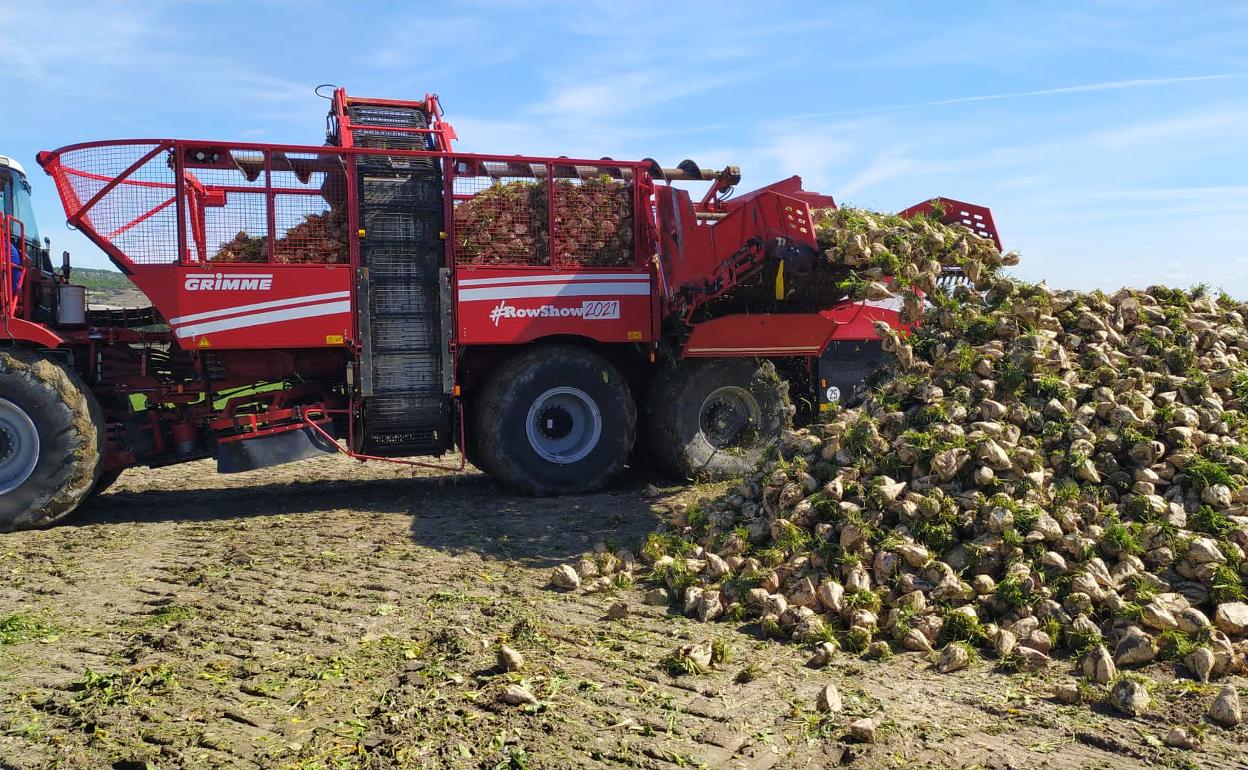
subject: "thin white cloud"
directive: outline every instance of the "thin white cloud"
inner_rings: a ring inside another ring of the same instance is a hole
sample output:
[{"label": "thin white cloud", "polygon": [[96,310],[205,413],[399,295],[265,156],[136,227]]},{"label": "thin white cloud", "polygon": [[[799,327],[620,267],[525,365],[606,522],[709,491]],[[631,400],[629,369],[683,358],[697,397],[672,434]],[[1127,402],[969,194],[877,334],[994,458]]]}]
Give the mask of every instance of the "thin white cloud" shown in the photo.
[{"label": "thin white cloud", "polygon": [[1206,109],[1161,120],[1139,122],[1092,133],[1086,139],[1086,144],[1099,149],[1121,150],[1163,144],[1176,141],[1193,142],[1203,138],[1233,134],[1241,134],[1248,130],[1248,110],[1236,108],[1223,109]]},{"label": "thin white cloud", "polygon": [[742,169],[748,174],[749,185],[792,175],[801,175],[810,189],[827,189],[834,179],[834,170],[842,166],[853,157],[857,148],[840,130],[818,130],[788,126],[773,126],[765,131],[766,142],[754,152],[738,153],[747,155],[745,159],[733,158],[734,163],[746,163]]},{"label": "thin white cloud", "polygon": [[548,117],[553,120],[581,123],[616,117],[635,111],[640,107],[662,104],[736,83],[746,77],[739,73],[692,77],[675,77],[661,69],[644,68],[595,78],[586,78],[554,85],[546,98],[528,107],[527,112]]},{"label": "thin white cloud", "polygon": [[838,198],[849,199],[885,181],[903,177],[916,171],[921,164],[905,156],[910,147],[898,147],[879,154],[864,168],[837,188]]},{"label": "thin white cloud", "polygon": [[1097,193],[1089,197],[1105,199],[1155,201],[1170,202],[1177,200],[1208,199],[1234,199],[1242,205],[1248,205],[1248,185],[1212,185],[1209,186],[1108,190]]},{"label": "thin white cloud", "polygon": [[1221,73],[1217,74],[1160,78],[1117,80],[1033,90],[967,96],[854,110],[811,113],[793,116],[793,119],[803,119],[863,115],[955,105],[1071,94],[1131,89],[1230,79],[1243,77],[1245,73]]}]

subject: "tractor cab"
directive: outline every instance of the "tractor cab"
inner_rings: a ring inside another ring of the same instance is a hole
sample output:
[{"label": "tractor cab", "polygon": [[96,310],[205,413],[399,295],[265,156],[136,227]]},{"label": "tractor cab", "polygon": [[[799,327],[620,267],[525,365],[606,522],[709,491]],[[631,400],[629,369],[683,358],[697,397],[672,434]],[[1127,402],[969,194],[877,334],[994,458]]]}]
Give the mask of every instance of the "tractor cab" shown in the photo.
[{"label": "tractor cab", "polygon": [[[61,274],[54,273],[50,255],[50,241],[40,236],[32,200],[32,188],[20,163],[6,156],[0,157],[0,251],[0,309],[6,317],[18,317],[44,324],[67,323],[77,325],[84,322],[85,292],[82,287],[68,286],[69,254],[64,252]],[[14,249],[18,257],[13,258]]]},{"label": "tractor cab", "polygon": [[31,187],[26,177],[23,167],[16,160],[0,155],[0,209],[7,218],[11,217],[21,223],[11,228],[10,237],[20,251],[24,245],[18,241],[24,241],[25,253],[32,263],[50,269],[47,251],[38,231],[31,198]]}]

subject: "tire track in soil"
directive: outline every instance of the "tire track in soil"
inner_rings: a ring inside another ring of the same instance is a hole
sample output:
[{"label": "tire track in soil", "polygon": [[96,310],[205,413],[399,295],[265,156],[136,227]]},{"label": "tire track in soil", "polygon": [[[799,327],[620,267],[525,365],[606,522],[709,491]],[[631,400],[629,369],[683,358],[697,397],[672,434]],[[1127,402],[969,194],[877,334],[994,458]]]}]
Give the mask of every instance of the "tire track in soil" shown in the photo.
[{"label": "tire track in soil", "polygon": [[[806,669],[801,648],[759,640],[725,625],[705,626],[642,604],[636,590],[610,595],[558,594],[543,586],[551,568],[605,541],[635,543],[657,523],[634,477],[607,494],[551,500],[513,498],[473,473],[455,480],[374,463],[362,466],[325,458],[267,471],[217,477],[207,464],[128,473],[71,524],[50,530],[0,536],[0,616],[23,611],[44,618],[50,634],[0,648],[0,767],[300,768],[489,767],[522,750],[530,768],[815,768],[847,761],[859,767],[920,766],[1162,766],[1184,759],[1213,768],[1242,748],[1242,737],[1213,734],[1206,752],[1184,754],[1147,747],[1139,730],[1165,734],[1162,720],[1131,722],[1086,709],[1058,707],[1044,698],[1055,675],[1011,677],[976,671],[941,677],[913,654],[869,664],[844,656],[823,672]],[[719,637],[731,641],[734,659],[709,675],[672,678],[657,663],[677,645]],[[836,681],[846,701],[845,717],[823,726],[811,712],[817,690]],[[842,743],[845,722],[867,714],[886,719],[875,747]],[[493,649],[501,638],[524,652],[529,663],[519,675],[494,671]],[[508,681],[524,682],[541,701],[528,711],[499,704],[495,694]],[[624,621],[603,621],[606,607],[622,598],[633,610]],[[746,666],[757,666],[756,679],[742,685],[733,680]]]}]

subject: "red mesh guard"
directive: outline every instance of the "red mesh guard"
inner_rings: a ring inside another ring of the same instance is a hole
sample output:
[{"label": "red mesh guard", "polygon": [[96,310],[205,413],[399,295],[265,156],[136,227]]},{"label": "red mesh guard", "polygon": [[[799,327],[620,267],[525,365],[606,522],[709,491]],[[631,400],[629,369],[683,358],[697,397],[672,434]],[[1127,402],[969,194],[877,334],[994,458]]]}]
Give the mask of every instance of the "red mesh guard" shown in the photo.
[{"label": "red mesh guard", "polygon": [[[344,162],[338,152],[287,152],[269,149],[232,149],[226,146],[201,146],[170,142],[123,142],[80,146],[49,157],[45,166],[53,178],[71,223],[79,227],[115,259],[137,265],[177,262],[179,257],[178,194],[182,195],[184,255],[189,262],[240,262],[309,263],[345,262],[349,259]],[[176,184],[175,153],[180,153],[183,166],[182,185]]]},{"label": "red mesh guard", "polygon": [[[181,243],[182,258],[191,263],[224,262],[320,263],[349,261],[349,237],[344,157],[339,150],[301,151],[164,141],[85,144],[47,157],[44,165],[53,176],[70,220],[118,261],[139,265],[177,262]],[[455,209],[450,237],[453,255],[459,263],[482,265],[617,267],[635,266],[635,165],[604,161],[575,165],[543,159],[501,158],[490,160],[451,157]],[[179,192],[183,220],[178,228]]]},{"label": "red mesh guard", "polygon": [[[70,150],[59,156],[48,166],[70,221],[112,254],[138,264],[170,263],[177,260],[177,237],[174,174],[168,144],[154,142],[87,146]],[[91,203],[103,191],[103,195]]]}]

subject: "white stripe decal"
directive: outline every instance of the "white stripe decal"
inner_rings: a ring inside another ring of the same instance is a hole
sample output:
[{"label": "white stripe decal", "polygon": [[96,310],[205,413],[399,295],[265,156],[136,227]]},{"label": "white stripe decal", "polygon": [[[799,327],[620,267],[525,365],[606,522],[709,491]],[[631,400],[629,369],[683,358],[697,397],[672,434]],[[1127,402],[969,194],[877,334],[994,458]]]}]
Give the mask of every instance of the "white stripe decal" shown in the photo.
[{"label": "white stripe decal", "polygon": [[246,315],[184,326],[176,330],[176,337],[182,338],[222,331],[264,325],[285,321],[350,312],[350,301],[341,301],[305,306],[294,308]]},{"label": "white stripe decal", "polygon": [[897,296],[892,298],[880,300],[864,300],[858,303],[854,303],[862,306],[896,311],[900,311],[904,305],[904,301],[902,297]]},{"label": "white stripe decal", "polygon": [[755,347],[751,346],[710,348],[706,347],[690,348],[685,352],[689,353],[728,353],[745,351],[774,353],[791,352],[798,352],[818,350],[820,345],[811,345],[802,346],[776,347]]},{"label": "white stripe decal", "polygon": [[558,285],[508,286],[460,290],[459,295],[460,301],[488,300],[495,299],[545,298],[583,296],[638,296],[651,294],[648,283],[628,282],[630,283],[577,283]]},{"label": "white stripe decal", "polygon": [[224,308],[181,316],[169,319],[170,324],[175,325],[188,322],[253,311],[305,303],[344,298],[349,296],[349,291],[341,291],[312,295],[308,295],[278,300]]},{"label": "white stripe decal", "polygon": [[573,274],[551,275],[538,275],[472,279],[462,279],[457,282],[459,286],[479,286],[535,283],[597,281],[608,280],[649,281],[648,274],[629,273],[627,274]]}]

